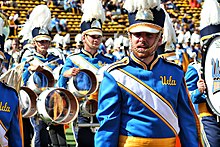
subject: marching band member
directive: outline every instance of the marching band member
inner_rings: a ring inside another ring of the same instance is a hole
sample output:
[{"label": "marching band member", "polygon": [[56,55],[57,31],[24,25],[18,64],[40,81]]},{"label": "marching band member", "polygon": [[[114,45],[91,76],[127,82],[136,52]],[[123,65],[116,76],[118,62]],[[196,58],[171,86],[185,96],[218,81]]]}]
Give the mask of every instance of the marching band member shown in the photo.
[{"label": "marching band member", "polygon": [[[204,79],[202,79],[200,70],[201,68],[201,63],[199,62],[194,62],[189,65],[186,73],[185,76],[187,86],[190,92],[190,95],[196,111],[200,119],[201,123],[203,127],[201,127],[203,135],[203,139],[205,146],[209,146],[213,147],[216,146],[220,146],[220,129],[219,122],[217,122],[217,118],[209,106],[207,102],[207,98],[208,98],[207,94],[205,94],[205,92],[207,88]],[[201,12],[201,19],[200,23],[201,29],[201,34],[200,36],[203,43],[211,38],[211,36],[220,32],[220,20],[219,22],[220,14],[220,10],[219,3],[215,0],[205,0],[203,6],[203,8]],[[214,17],[213,16],[213,15],[218,15]]]},{"label": "marching band member", "polygon": [[[1,82],[0,83],[0,87],[1,91],[0,96],[0,146],[6,147],[4,146],[17,147],[22,147],[21,129],[20,130],[19,117],[20,119],[19,115],[18,117],[20,109],[19,106],[19,100],[18,95],[15,89],[12,88]],[[4,55],[4,54],[1,50],[0,53],[0,63],[2,66],[3,60],[6,58],[2,56]]]},{"label": "marching band member", "polygon": [[[67,58],[60,75],[58,82],[59,87],[62,87],[67,88],[67,83],[69,79],[73,76],[76,76],[80,71],[80,69],[85,68],[92,71],[95,74],[97,74],[98,69],[105,65],[105,64],[109,64],[113,62],[110,58],[106,57],[102,54],[97,52],[100,45],[102,38],[103,34],[102,33],[102,23],[103,23],[105,19],[105,15],[104,10],[100,1],[98,0],[85,0],[83,7],[83,14],[81,23],[82,39],[82,40],[84,47],[85,48],[81,49],[80,53],[71,55]],[[78,133],[78,137],[77,139],[79,147],[90,147],[94,146],[94,133],[95,132],[91,131],[90,127],[79,127]],[[88,123],[90,122],[89,118],[79,115],[78,119],[78,123]]]},{"label": "marching band member", "polygon": [[[23,62],[27,60],[32,57],[35,59],[29,63],[25,64],[23,76],[23,80],[25,87],[27,84],[27,82],[32,72],[36,73],[40,72],[44,69],[48,70],[51,72],[60,64],[64,63],[62,59],[59,58],[61,57],[55,56],[51,51],[49,54],[48,50],[50,46],[51,40],[50,32],[49,23],[51,19],[51,13],[49,8],[45,5],[39,5],[35,7],[30,15],[29,21],[27,21],[24,27],[28,27],[26,28],[28,29],[24,31],[30,32],[32,33],[32,37],[33,43],[35,47],[35,51],[31,56],[25,57],[20,61]],[[48,125],[36,115],[30,119],[34,130],[33,144],[37,147],[48,146],[50,143],[50,139],[51,141],[53,146],[60,146],[58,145],[64,146],[66,145],[66,141],[64,133],[64,129],[63,125],[55,125],[57,126],[51,125],[49,127],[50,137],[49,137],[47,129]],[[44,79],[39,79],[39,77],[35,75],[34,80],[43,80],[41,81],[40,81],[43,87],[45,83]],[[39,84],[38,82],[36,83]]]},{"label": "marching band member", "polygon": [[[1,82],[0,83],[0,87],[1,91],[0,96],[0,146],[5,147],[5,146],[16,147],[21,147],[23,146],[22,141],[22,127],[19,127],[22,125],[20,120],[18,120],[22,117],[19,117],[20,112],[19,103],[19,98],[17,93],[16,90]],[[0,73],[4,73],[5,68],[3,64],[3,63],[6,59],[6,58],[3,52],[4,51],[4,47],[5,37],[8,37],[3,34],[4,22],[7,22],[7,20],[4,20],[4,16],[0,13]]]},{"label": "marching band member", "polygon": [[129,57],[124,57],[121,61],[111,65],[104,74],[100,87],[98,98],[98,110],[96,114],[100,125],[100,127],[96,133],[95,138],[95,146],[98,147],[123,146],[130,147],[139,146],[143,147],[150,146],[180,146],[180,142],[183,147],[193,146],[194,147],[201,145],[199,128],[198,124],[198,120],[187,92],[184,79],[184,73],[179,66],[168,62],[162,58],[158,58],[156,51],[162,41],[162,34],[164,25],[165,13],[160,7],[160,0],[153,1],[149,0],[126,0],[124,6],[127,11],[130,25],[128,28],[128,33],[131,44],[132,51]]}]

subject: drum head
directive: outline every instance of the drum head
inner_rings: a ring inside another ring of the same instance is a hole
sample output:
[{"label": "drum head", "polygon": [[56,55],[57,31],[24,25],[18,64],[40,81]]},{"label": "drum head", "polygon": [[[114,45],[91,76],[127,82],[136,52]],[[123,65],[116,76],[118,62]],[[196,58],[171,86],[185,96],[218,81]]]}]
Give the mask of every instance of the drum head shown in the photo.
[{"label": "drum head", "polygon": [[78,97],[83,97],[85,96],[93,93],[97,90],[98,86],[98,82],[96,76],[90,71],[85,69],[81,69],[79,73],[74,77],[71,78],[68,83],[68,88],[72,93],[72,90],[74,94]]},{"label": "drum head", "polygon": [[49,124],[65,124],[69,123],[74,120],[77,116],[79,111],[78,101],[77,99],[72,93],[65,89],[61,88],[48,88],[42,92],[39,96],[37,100],[37,109],[38,113],[45,122]]},{"label": "drum head", "polygon": [[57,121],[58,122],[64,119],[68,113],[70,106],[70,102],[66,94],[63,92],[59,90],[54,90],[50,92],[46,98],[45,103],[46,108],[46,112],[47,112],[50,118],[52,118],[53,121]]},{"label": "drum head", "polygon": [[203,68],[203,75],[202,75],[205,81],[207,88],[206,90],[208,98],[207,96],[207,101],[210,107],[214,113],[220,116],[220,74],[220,69],[219,65],[220,57],[220,36],[215,36],[211,38],[210,38],[206,44],[204,46],[203,52],[204,50],[202,64]]}]

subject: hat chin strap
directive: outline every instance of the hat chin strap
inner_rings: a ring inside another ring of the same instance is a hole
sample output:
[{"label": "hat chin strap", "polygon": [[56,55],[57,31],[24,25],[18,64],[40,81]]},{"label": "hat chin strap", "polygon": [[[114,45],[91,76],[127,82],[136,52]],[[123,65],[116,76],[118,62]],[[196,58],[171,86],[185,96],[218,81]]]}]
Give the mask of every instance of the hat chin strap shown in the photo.
[{"label": "hat chin strap", "polygon": [[162,33],[162,31],[160,31],[152,46],[148,48],[146,48],[146,49],[142,51],[137,48],[134,49],[139,53],[144,53],[149,51],[152,50],[152,53],[151,51],[150,56],[154,55],[157,49],[156,48],[157,45],[159,41],[160,37]]},{"label": "hat chin strap", "polygon": [[85,36],[85,40],[88,46],[92,49],[96,49],[97,50],[98,48],[99,47],[95,48],[92,44],[88,39],[86,34]]}]

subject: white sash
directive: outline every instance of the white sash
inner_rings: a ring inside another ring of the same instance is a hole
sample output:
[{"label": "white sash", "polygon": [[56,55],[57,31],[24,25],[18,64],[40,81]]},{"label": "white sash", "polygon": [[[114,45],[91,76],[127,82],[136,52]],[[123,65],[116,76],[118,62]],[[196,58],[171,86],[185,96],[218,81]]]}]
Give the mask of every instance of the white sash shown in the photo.
[{"label": "white sash", "polygon": [[85,59],[79,55],[75,55],[71,57],[72,62],[76,65],[79,66],[80,69],[87,69],[91,71],[95,74],[97,74],[98,68],[97,68],[92,64]]},{"label": "white sash", "polygon": [[123,85],[138,96],[139,97],[145,102],[162,117],[174,128],[177,134],[179,133],[180,129],[178,125],[178,119],[175,113],[172,108],[171,108],[164,102],[154,93],[149,90],[149,89],[139,82],[133,78],[118,70],[114,70],[109,73],[115,78],[115,79],[117,82]]}]

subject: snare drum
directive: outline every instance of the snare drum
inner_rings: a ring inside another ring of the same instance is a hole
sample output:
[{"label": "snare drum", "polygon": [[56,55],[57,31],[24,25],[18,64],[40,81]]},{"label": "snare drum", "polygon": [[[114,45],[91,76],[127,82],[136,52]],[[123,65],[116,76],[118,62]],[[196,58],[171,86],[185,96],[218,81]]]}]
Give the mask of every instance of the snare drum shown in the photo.
[{"label": "snare drum", "polygon": [[216,35],[214,36],[205,42],[202,48],[202,77],[205,81],[207,89],[206,88],[207,101],[209,105],[212,110],[216,115],[220,116],[220,63],[219,65],[220,57],[220,35]]},{"label": "snare drum", "polygon": [[29,88],[27,87],[21,87],[19,93],[19,98],[20,106],[22,114],[22,117],[27,118],[34,116],[37,112],[36,105],[36,101],[37,97],[36,93]]},{"label": "snare drum", "polygon": [[85,69],[81,69],[79,73],[71,78],[70,79],[67,84],[67,89],[72,92],[72,93],[78,97],[86,97],[84,96],[89,95],[97,91],[98,87],[98,81],[96,76],[92,71]]},{"label": "snare drum", "polygon": [[37,110],[40,117],[48,124],[67,124],[75,120],[78,115],[79,109],[79,104],[77,99],[72,93],[65,89],[61,88],[48,88],[42,92],[39,96],[37,100]]},{"label": "snare drum", "polygon": [[32,74],[29,78],[27,82],[27,87],[28,87],[32,90],[37,94],[40,94],[46,86],[47,87],[53,87],[55,83],[55,80],[53,75],[50,71],[46,70],[44,70],[40,72],[35,71],[37,72],[32,73]]}]

